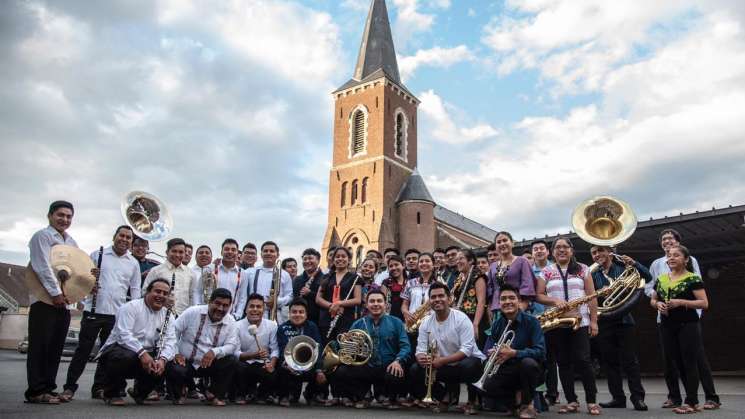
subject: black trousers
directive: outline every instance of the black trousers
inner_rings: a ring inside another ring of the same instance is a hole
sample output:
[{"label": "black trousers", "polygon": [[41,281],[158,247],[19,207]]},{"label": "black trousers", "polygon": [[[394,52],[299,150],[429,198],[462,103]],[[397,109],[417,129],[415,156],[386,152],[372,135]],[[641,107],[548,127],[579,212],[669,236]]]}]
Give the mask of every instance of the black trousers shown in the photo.
[{"label": "black trousers", "polygon": [[358,366],[340,365],[335,373],[336,379],[341,387],[347,389],[347,395],[356,401],[362,400],[366,396],[372,384],[381,390],[383,394],[392,400],[396,400],[397,396],[403,394],[406,382],[404,377],[397,377],[385,371],[387,366],[378,366],[374,367],[368,365]]},{"label": "black trousers", "polygon": [[[664,340],[661,323],[658,323],[658,336],[660,344],[663,364],[665,365],[665,379],[668,390],[668,399],[678,403],[682,403],[682,398],[679,384],[679,380],[685,381],[684,375],[679,372],[675,362],[670,363],[666,362],[669,355],[666,351],[664,345]],[[709,401],[720,402],[719,396],[717,395],[711,371],[705,351],[703,347],[703,340],[700,322],[696,322],[701,336],[701,347],[698,352],[697,365],[700,382],[704,390],[705,400]]]},{"label": "black trousers", "polygon": [[278,367],[277,375],[278,379],[276,390],[277,395],[281,398],[295,397],[301,393],[303,383],[307,382],[308,384],[304,393],[304,397],[309,400],[317,394],[323,394],[325,385],[321,386],[316,383],[316,372],[313,370],[307,371],[301,374],[297,375],[291,372],[286,367]]},{"label": "black trousers", "polygon": [[575,331],[570,328],[560,328],[547,332],[545,336],[547,342],[548,350],[554,352],[557,360],[559,371],[559,377],[568,403],[577,402],[577,396],[574,390],[574,378],[575,370],[579,372],[586,395],[586,403],[596,403],[597,390],[590,357],[590,345],[588,327],[582,327]]},{"label": "black trousers", "polygon": [[[68,367],[66,383],[63,389],[68,390],[77,391],[78,387],[77,382],[84,370],[96,341],[100,337],[101,345],[107,340],[115,323],[115,315],[97,314],[93,315],[85,310],[82,318],[78,345],[71,361]],[[103,389],[105,376],[99,362],[96,368],[94,379],[91,390],[93,394],[98,390]]]},{"label": "black trousers", "polygon": [[[126,389],[126,380],[129,378],[135,378],[134,390],[138,397],[145,398],[154,388],[162,377],[153,375],[143,369],[140,362],[138,355],[133,351],[117,344],[113,344],[104,351],[100,357],[99,364],[103,371],[105,376],[104,385],[104,398],[118,397]],[[155,356],[154,350],[150,355]]]},{"label": "black trousers", "polygon": [[698,322],[683,323],[661,322],[666,365],[666,369],[677,368],[681,372],[681,376],[686,393],[685,404],[694,405],[698,404],[698,393],[699,379],[698,360],[702,345],[699,325]]},{"label": "black trousers", "polygon": [[253,363],[237,362],[236,365],[237,366],[233,381],[236,387],[237,395],[242,396],[255,395],[257,391],[257,385],[259,385],[259,395],[262,397],[272,394],[275,388],[278,374],[276,369],[270,374],[264,367],[264,363],[260,362]]},{"label": "black trousers", "polygon": [[28,386],[25,395],[26,399],[56,390],[56,377],[70,322],[70,312],[65,308],[57,308],[44,302],[38,301],[31,305],[28,318],[28,350],[26,363],[27,379]]},{"label": "black trousers", "polygon": [[554,399],[558,398],[558,370],[556,356],[555,352],[547,351],[546,356],[546,396]]},{"label": "black trousers", "polygon": [[[468,357],[452,365],[447,365],[436,370],[436,377],[435,382],[432,387],[432,397],[440,401],[444,399],[445,395],[459,394],[460,384],[465,383],[469,384],[478,380],[482,372],[482,362],[479,358],[473,357]],[[418,399],[424,398],[426,391],[426,385],[425,380],[426,368],[415,362],[411,367],[409,372],[415,385],[414,390],[414,396]],[[457,404],[458,400],[451,400],[450,404]]]},{"label": "black trousers", "polygon": [[173,398],[177,398],[181,395],[183,390],[188,383],[192,382],[195,377],[209,378],[210,387],[209,391],[219,399],[224,399],[228,389],[228,384],[231,383],[233,377],[236,370],[236,358],[232,354],[213,361],[209,368],[196,368],[187,361],[183,367],[174,361],[167,362],[166,371],[166,383],[169,391]]},{"label": "black trousers", "polygon": [[516,391],[520,391],[521,395],[522,404],[526,405],[532,403],[534,396],[536,387],[540,384],[543,372],[540,364],[532,358],[527,357],[520,359],[511,359],[500,366],[496,374],[491,377],[486,379],[484,386],[485,394],[498,400],[505,406],[514,407]]},{"label": "black trousers", "polygon": [[601,361],[607,377],[609,392],[614,400],[626,400],[622,379],[622,370],[627,378],[631,401],[644,400],[645,391],[641,381],[639,363],[635,351],[634,325],[614,324],[602,324],[597,338],[601,353]]}]

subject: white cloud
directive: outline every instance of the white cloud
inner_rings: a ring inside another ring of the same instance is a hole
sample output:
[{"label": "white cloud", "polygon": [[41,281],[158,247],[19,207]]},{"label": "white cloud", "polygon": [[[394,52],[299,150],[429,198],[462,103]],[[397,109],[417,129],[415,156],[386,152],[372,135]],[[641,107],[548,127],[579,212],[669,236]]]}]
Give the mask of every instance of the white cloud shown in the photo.
[{"label": "white cloud", "polygon": [[421,101],[419,108],[421,121],[420,127],[425,127],[425,131],[424,135],[420,134],[421,138],[429,136],[444,143],[455,144],[464,144],[478,141],[498,136],[500,131],[488,124],[483,123],[479,123],[468,126],[463,126],[455,121],[451,113],[457,111],[452,105],[446,104],[432,89],[418,94]]},{"label": "white cloud", "polygon": [[450,48],[435,47],[428,49],[418,50],[414,55],[408,56],[398,56],[399,70],[404,81],[412,77],[418,67],[425,66],[447,68],[459,62],[473,60],[474,56],[467,46],[463,45]]},{"label": "white cloud", "polygon": [[396,46],[398,50],[406,50],[409,43],[414,35],[419,32],[426,32],[431,29],[435,21],[435,15],[420,12],[418,0],[394,0],[393,3],[397,8],[397,16],[394,27]]},{"label": "white cloud", "polygon": [[342,0],[341,6],[348,9],[356,11],[367,11],[370,6],[370,2],[366,0]]}]

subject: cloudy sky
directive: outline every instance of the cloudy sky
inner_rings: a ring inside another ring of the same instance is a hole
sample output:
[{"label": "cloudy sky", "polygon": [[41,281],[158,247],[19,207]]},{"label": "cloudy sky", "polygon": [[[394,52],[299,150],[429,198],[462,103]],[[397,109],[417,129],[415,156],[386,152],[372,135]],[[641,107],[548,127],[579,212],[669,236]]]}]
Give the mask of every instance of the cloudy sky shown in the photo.
[{"label": "cloudy sky", "polygon": [[[128,190],[142,189],[161,197],[172,211],[177,236],[216,247],[226,237],[255,242],[278,240],[284,256],[297,255],[304,247],[320,245],[326,224],[327,188],[332,135],[332,91],[351,77],[369,0],[105,1],[2,1],[0,17],[0,152],[3,158],[0,217],[0,261],[26,264],[28,237],[46,224],[45,209],[53,199],[73,200],[77,210],[71,233],[86,251],[109,242],[113,230],[121,221],[118,202]],[[419,168],[437,202],[487,225],[525,238],[568,230],[569,213],[580,200],[605,192],[628,200],[641,218],[745,203],[745,6],[738,0],[663,1],[483,0],[388,0],[401,73],[407,87],[419,97]]]}]

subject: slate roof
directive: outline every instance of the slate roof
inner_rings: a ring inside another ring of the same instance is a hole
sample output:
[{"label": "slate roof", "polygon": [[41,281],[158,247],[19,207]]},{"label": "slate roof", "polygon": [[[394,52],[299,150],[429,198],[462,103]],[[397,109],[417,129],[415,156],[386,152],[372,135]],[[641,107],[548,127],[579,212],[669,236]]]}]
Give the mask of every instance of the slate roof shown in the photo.
[{"label": "slate roof", "polygon": [[427,188],[422,178],[417,169],[415,169],[404,184],[399,194],[396,202],[401,203],[407,201],[426,201],[435,204],[435,202]]},{"label": "slate roof", "polygon": [[460,230],[489,242],[492,242],[497,232],[494,230],[464,216],[439,205],[435,205],[434,210],[434,216],[435,220],[453,227]]}]

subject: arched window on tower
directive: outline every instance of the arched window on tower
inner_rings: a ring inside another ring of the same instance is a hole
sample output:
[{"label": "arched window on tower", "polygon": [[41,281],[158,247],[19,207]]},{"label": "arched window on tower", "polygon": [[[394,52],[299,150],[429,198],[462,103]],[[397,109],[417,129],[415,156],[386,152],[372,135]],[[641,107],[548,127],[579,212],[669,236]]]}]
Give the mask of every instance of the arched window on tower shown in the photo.
[{"label": "arched window on tower", "polygon": [[340,203],[340,207],[344,207],[346,204],[346,196],[347,184],[348,182],[344,181],[341,186]]},{"label": "arched window on tower", "polygon": [[366,110],[363,106],[359,106],[352,111],[350,122],[350,148],[349,157],[353,157],[366,154],[368,116]]},{"label": "arched window on tower", "polygon": [[362,182],[361,197],[361,203],[366,203],[367,199],[367,190],[369,177],[365,177]]},{"label": "arched window on tower", "polygon": [[351,205],[355,205],[358,197],[358,180],[355,179],[352,183],[351,192]]},{"label": "arched window on tower", "polygon": [[404,160],[408,159],[407,158],[406,154],[407,150],[407,139],[408,121],[404,112],[399,108],[396,112],[395,123],[394,152],[396,156]]}]

